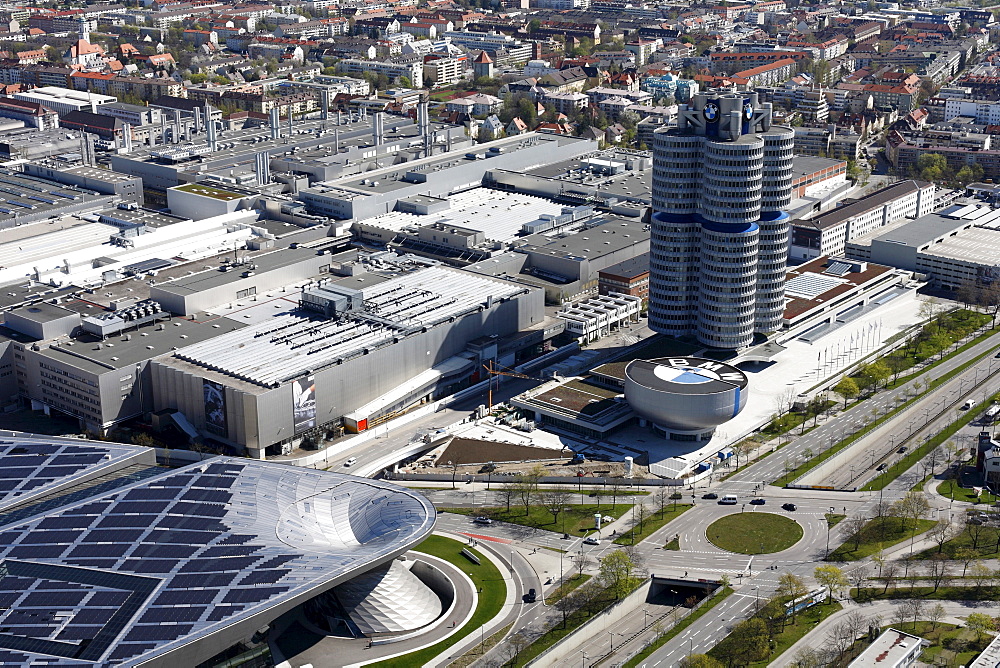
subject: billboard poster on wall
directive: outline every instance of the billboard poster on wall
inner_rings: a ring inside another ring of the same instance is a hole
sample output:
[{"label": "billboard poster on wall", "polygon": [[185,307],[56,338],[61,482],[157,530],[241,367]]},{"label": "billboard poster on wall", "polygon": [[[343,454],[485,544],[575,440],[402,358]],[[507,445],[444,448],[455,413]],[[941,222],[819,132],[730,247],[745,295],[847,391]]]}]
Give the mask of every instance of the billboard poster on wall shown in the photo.
[{"label": "billboard poster on wall", "polygon": [[316,420],[315,375],[297,380],[292,384],[293,394],[293,410],[294,432],[298,434],[315,426]]},{"label": "billboard poster on wall", "polygon": [[227,426],[225,390],[223,385],[205,380],[203,384],[203,392],[206,426],[208,432],[225,437],[228,433]]}]

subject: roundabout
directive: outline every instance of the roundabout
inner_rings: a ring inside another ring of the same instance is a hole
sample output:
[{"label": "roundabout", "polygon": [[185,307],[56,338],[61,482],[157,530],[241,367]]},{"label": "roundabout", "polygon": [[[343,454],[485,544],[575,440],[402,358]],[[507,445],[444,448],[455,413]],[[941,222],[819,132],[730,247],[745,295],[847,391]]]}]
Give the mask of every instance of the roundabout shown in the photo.
[{"label": "roundabout", "polygon": [[715,521],[706,528],[706,536],[713,545],[726,551],[750,555],[775,553],[788,549],[797,543],[803,536],[803,528],[794,520],[784,516],[765,512],[742,512],[727,515]]}]

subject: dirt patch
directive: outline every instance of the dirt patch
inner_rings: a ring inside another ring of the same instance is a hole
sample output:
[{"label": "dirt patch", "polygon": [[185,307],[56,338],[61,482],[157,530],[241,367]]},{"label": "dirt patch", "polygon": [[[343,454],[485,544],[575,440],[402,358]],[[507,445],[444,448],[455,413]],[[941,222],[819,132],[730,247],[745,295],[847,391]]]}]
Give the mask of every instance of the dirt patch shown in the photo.
[{"label": "dirt patch", "polygon": [[484,440],[464,438],[454,438],[437,460],[439,465],[449,461],[461,464],[483,464],[491,461],[495,463],[508,462],[514,462],[518,463],[526,461],[559,459],[572,458],[572,452],[566,448],[559,450]]}]

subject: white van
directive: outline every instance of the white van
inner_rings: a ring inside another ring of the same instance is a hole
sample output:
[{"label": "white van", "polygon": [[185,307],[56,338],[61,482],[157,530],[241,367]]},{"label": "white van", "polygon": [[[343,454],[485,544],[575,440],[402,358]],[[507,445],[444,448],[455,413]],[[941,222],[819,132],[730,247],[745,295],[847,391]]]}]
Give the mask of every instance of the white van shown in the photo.
[{"label": "white van", "polygon": [[726,494],[717,502],[721,505],[734,505],[738,503],[738,499],[737,495],[733,494]]},{"label": "white van", "polygon": [[969,399],[963,404],[962,409],[963,410],[968,410],[972,408],[976,405],[976,401],[973,399]]}]

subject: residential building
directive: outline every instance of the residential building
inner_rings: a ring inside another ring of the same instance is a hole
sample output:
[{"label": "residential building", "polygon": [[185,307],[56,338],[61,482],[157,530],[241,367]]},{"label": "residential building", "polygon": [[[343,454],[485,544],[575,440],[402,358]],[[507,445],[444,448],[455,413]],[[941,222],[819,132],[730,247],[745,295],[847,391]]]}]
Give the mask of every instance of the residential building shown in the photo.
[{"label": "residential building", "polygon": [[337,63],[338,72],[350,75],[362,75],[366,72],[372,72],[376,74],[385,74],[391,81],[404,77],[408,79],[412,87],[417,88],[423,87],[423,63],[420,61],[395,63],[397,62],[364,60],[351,58],[347,58]]}]

